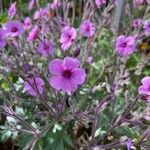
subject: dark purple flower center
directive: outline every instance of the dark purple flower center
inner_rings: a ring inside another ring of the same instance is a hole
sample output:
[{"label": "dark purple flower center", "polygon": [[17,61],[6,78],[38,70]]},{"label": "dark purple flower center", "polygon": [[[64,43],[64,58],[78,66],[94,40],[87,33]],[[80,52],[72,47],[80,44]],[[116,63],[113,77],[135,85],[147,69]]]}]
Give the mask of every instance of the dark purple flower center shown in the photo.
[{"label": "dark purple flower center", "polygon": [[89,32],[90,31],[90,27],[89,24],[86,28],[86,31]]},{"label": "dark purple flower center", "polygon": [[70,40],[72,36],[69,34],[67,36],[69,40]]},{"label": "dark purple flower center", "polygon": [[26,25],[29,26],[30,26],[30,22],[26,22]]},{"label": "dark purple flower center", "polygon": [[11,30],[13,32],[17,32],[17,27],[12,27]]},{"label": "dark purple flower center", "polygon": [[43,48],[44,48],[45,51],[48,51],[49,49],[49,45],[48,44],[44,44]]},{"label": "dark purple flower center", "polygon": [[70,69],[67,69],[62,72],[62,76],[66,78],[70,78],[72,75],[72,73]]},{"label": "dark purple flower center", "polygon": [[127,43],[125,41],[122,45],[122,47],[126,47],[127,45]]}]

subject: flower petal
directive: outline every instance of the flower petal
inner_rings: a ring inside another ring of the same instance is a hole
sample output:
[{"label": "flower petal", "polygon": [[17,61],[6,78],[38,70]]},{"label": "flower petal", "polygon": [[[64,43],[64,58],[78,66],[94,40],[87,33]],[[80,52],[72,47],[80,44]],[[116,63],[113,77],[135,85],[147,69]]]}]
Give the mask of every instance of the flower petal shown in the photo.
[{"label": "flower petal", "polygon": [[37,86],[43,86],[45,84],[43,79],[42,79],[39,77],[35,78],[35,79]]},{"label": "flower petal", "polygon": [[150,76],[146,76],[148,77],[144,77],[141,82],[142,82],[142,84],[150,87]]},{"label": "flower petal", "polygon": [[65,50],[64,51],[70,48],[70,47],[72,43],[71,41],[68,41],[66,42],[61,45],[61,49]]},{"label": "flower petal", "polygon": [[50,85],[55,89],[60,90],[61,88],[61,84],[62,80],[61,76],[52,76],[49,80]]},{"label": "flower petal", "polygon": [[63,61],[59,59],[56,59],[54,60],[49,63],[49,67],[48,68],[50,73],[55,74],[60,74],[62,72],[63,68]]},{"label": "flower petal", "polygon": [[64,78],[61,80],[61,89],[65,92],[72,92],[76,90],[77,89],[77,85],[73,80]]},{"label": "flower petal", "polygon": [[27,91],[32,89],[31,85],[27,82],[25,82],[24,85],[24,90]]},{"label": "flower petal", "polygon": [[64,61],[63,63],[66,68],[78,68],[80,65],[80,61],[76,59],[70,57],[66,57],[65,56]]},{"label": "flower petal", "polygon": [[37,94],[37,92],[33,89],[32,89],[28,91],[29,94],[33,96],[36,96]]},{"label": "flower petal", "polygon": [[136,40],[132,37],[130,36],[126,38],[126,41],[128,45],[134,45],[135,41]]},{"label": "flower petal", "polygon": [[78,69],[74,71],[72,77],[72,78],[74,81],[75,82],[77,83],[75,84],[83,84],[85,80],[86,74],[84,69]]},{"label": "flower petal", "polygon": [[70,32],[72,36],[72,39],[75,39],[76,37],[76,35],[77,33],[75,28],[71,28]]},{"label": "flower petal", "polygon": [[139,94],[146,95],[150,95],[150,89],[146,86],[140,86],[138,89]]}]

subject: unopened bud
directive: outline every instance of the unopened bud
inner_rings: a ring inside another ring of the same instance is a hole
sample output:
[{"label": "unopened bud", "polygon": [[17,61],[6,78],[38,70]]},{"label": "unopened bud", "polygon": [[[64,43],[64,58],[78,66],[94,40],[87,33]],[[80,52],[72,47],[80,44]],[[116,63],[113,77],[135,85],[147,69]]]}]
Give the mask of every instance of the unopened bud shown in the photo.
[{"label": "unopened bud", "polygon": [[77,48],[74,53],[74,57],[78,57],[80,54],[80,48]]}]

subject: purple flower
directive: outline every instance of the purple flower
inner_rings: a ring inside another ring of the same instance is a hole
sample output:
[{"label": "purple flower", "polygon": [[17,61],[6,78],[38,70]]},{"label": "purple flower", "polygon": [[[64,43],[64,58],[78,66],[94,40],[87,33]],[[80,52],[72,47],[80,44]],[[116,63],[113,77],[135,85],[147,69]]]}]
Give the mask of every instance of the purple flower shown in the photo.
[{"label": "purple flower", "polygon": [[30,29],[32,27],[32,23],[30,18],[28,16],[26,19],[25,17],[24,24],[24,28],[26,29]]},{"label": "purple flower", "polygon": [[38,47],[37,50],[39,53],[40,54],[44,57],[46,57],[54,53],[55,51],[54,45],[49,41],[45,40],[44,40],[40,42]]},{"label": "purple flower", "polygon": [[49,18],[49,10],[50,12],[49,7],[44,7],[46,8],[41,9],[41,15],[43,19],[48,20]]},{"label": "purple flower", "polygon": [[98,7],[106,3],[106,0],[95,0],[95,2]]},{"label": "purple flower", "polygon": [[6,33],[1,27],[0,30],[0,48],[1,48],[5,47],[6,43],[6,38],[5,40]]},{"label": "purple flower", "polygon": [[95,27],[93,23],[91,22],[89,21],[91,20],[86,20],[81,24],[80,28],[80,32],[83,37],[90,37],[94,35],[95,33]]},{"label": "purple flower", "polygon": [[28,92],[30,95],[35,96],[39,94],[39,93],[42,94],[44,90],[44,86],[45,84],[42,78],[38,77],[36,77],[31,79],[30,79],[24,83],[24,90]]},{"label": "purple flower", "polygon": [[36,39],[38,35],[38,29],[39,29],[37,25],[35,26],[34,27],[30,32],[27,38],[27,41],[31,42],[32,41]]},{"label": "purple flower", "polygon": [[142,5],[144,2],[144,0],[134,0],[134,4],[137,5]]},{"label": "purple flower", "polygon": [[126,141],[127,149],[127,150],[131,150],[131,148],[133,145],[132,141],[130,140],[132,139],[128,139],[127,143]]},{"label": "purple flower", "polygon": [[137,28],[139,28],[142,24],[142,19],[138,18],[139,19],[134,19],[132,23],[132,27]]},{"label": "purple flower", "polygon": [[13,37],[18,36],[22,34],[23,34],[24,30],[23,28],[23,24],[21,22],[17,21],[9,21],[11,22],[7,22],[6,25],[6,30],[7,34]]},{"label": "purple flower", "polygon": [[32,10],[36,5],[36,4],[35,0],[30,0],[28,8],[30,9],[28,10]]},{"label": "purple flower", "polygon": [[11,4],[8,10],[8,18],[10,18],[10,19],[14,17],[16,13],[16,2],[15,2]]},{"label": "purple flower", "polygon": [[33,20],[36,20],[40,18],[41,16],[41,10],[42,9],[38,10],[34,13],[33,18]]},{"label": "purple flower", "polygon": [[117,37],[116,43],[115,48],[116,46],[116,52],[121,56],[126,57],[130,55],[134,52],[135,48],[135,41],[134,37],[130,36],[127,37],[123,35],[119,35],[121,36]]},{"label": "purple flower", "polygon": [[68,26],[67,26],[63,28],[60,40],[61,45],[62,43],[61,47],[63,50],[67,50],[69,47],[70,49],[70,47],[75,39],[76,37],[76,33],[77,35],[75,28]]},{"label": "purple flower", "polygon": [[145,34],[148,36],[150,36],[150,20],[148,20],[144,23],[144,27],[143,27],[145,31]]},{"label": "purple flower", "polygon": [[150,76],[146,76],[148,77],[145,77],[141,80],[142,84],[138,89],[139,94],[146,97],[145,98],[149,103],[150,101]]},{"label": "purple flower", "polygon": [[85,70],[81,68],[79,68],[80,64],[80,61],[76,59],[69,57],[65,57],[64,60],[56,59],[50,62],[49,65],[49,70],[52,75],[52,76],[49,80],[51,86],[56,89],[59,90],[61,90],[65,92],[70,92],[68,93],[75,91],[77,89],[77,85],[80,85],[84,83],[86,75]]}]

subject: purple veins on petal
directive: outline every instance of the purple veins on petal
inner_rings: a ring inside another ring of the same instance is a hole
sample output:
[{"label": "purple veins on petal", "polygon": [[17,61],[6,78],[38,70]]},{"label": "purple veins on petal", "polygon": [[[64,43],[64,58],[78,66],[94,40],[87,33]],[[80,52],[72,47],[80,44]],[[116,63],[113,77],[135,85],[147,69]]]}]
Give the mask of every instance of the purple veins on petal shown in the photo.
[{"label": "purple veins on petal", "polygon": [[50,62],[49,65],[49,71],[52,75],[49,80],[50,84],[54,89],[61,90],[65,92],[73,92],[77,89],[78,85],[79,85],[83,84],[85,80],[86,74],[84,69],[80,68],[80,61],[74,58],[69,57],[65,57],[64,60],[56,59]]}]

